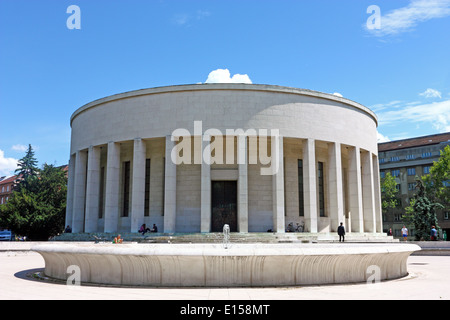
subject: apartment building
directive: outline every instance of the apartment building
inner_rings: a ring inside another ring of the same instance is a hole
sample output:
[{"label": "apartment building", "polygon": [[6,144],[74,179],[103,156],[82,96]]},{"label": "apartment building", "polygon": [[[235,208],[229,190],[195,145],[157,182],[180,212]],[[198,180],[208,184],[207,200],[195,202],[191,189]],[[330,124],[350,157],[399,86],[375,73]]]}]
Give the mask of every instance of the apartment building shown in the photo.
[{"label": "apartment building", "polygon": [[[401,207],[389,210],[387,214],[383,213],[383,231],[386,232],[392,227],[394,236],[401,236],[401,230],[404,224],[402,220],[402,216],[404,212],[404,208],[408,206],[411,198],[415,192],[415,177],[425,175],[429,173],[434,161],[438,160],[440,155],[440,151],[450,144],[450,132],[439,134],[381,143],[378,144],[380,174],[381,180],[389,172],[394,176],[397,182],[397,187],[401,196]],[[450,229],[449,209],[448,207],[437,212],[438,221],[439,227],[449,233]],[[410,230],[409,236],[414,237],[414,230]]]},{"label": "apartment building", "polygon": [[17,176],[12,176],[8,177],[0,177],[0,205],[5,204],[9,199],[13,191],[14,182]]}]

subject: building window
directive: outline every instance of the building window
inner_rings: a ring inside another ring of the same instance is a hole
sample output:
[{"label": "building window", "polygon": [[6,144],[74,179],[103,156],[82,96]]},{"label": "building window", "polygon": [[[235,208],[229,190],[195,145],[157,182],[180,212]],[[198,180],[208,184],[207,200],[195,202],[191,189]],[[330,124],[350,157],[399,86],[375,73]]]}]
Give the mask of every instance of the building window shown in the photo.
[{"label": "building window", "polygon": [[298,187],[299,207],[299,216],[304,216],[304,196],[303,191],[304,193],[303,180],[303,166],[302,161],[300,158],[298,161]]},{"label": "building window", "polygon": [[416,174],[416,169],[414,168],[408,168],[407,171],[408,176],[415,176]]},{"label": "building window", "polygon": [[396,170],[392,170],[391,173],[393,177],[399,177],[400,175],[400,170],[398,169],[394,169]]},{"label": "building window", "polygon": [[319,190],[319,207],[320,217],[325,217],[325,205],[324,186],[324,175],[323,177],[324,171],[324,167],[323,162],[319,162],[318,165],[318,170]]},{"label": "building window", "polygon": [[425,166],[423,169],[423,173],[425,174],[429,174],[430,172],[430,166]]},{"label": "building window", "polygon": [[411,154],[410,155],[406,155],[406,160],[414,160],[415,159],[415,155]]},{"label": "building window", "polygon": [[422,158],[427,158],[432,157],[432,153],[430,152],[425,152],[427,153],[422,153]]},{"label": "building window", "polygon": [[399,192],[401,193],[401,186],[402,185],[398,184],[397,183],[396,188],[398,191]]},{"label": "building window", "polygon": [[123,163],[123,207],[122,216],[124,217],[128,217],[129,213],[130,197],[130,161],[127,161]]},{"label": "building window", "polygon": [[449,220],[450,212],[445,212],[444,215],[444,220]]},{"label": "building window", "polygon": [[380,173],[380,178],[383,178],[381,179],[385,178],[385,173],[386,172],[382,171]]},{"label": "building window", "polygon": [[98,216],[99,214],[99,219],[102,219],[103,217],[104,207],[103,203],[104,197],[104,192],[105,184],[104,186],[105,176],[105,167],[101,167],[100,172],[100,181],[99,200],[99,211]]},{"label": "building window", "polygon": [[385,158],[380,158],[379,160],[379,164],[381,164],[385,163]]},{"label": "building window", "polygon": [[416,183],[408,183],[408,190],[411,191],[415,190],[416,186]]},{"label": "building window", "polygon": [[163,198],[162,205],[162,216],[164,216],[165,212],[165,184],[166,182],[165,177],[166,167],[165,162],[166,164],[166,159],[167,158],[163,157],[163,163],[164,163],[162,175],[163,179],[163,187],[164,185],[162,192],[163,190],[162,200]]},{"label": "building window", "polygon": [[401,216],[403,215],[399,214],[394,214],[394,221],[401,221]]},{"label": "building window", "polygon": [[150,165],[151,163],[150,159],[146,159],[145,172],[145,197],[144,212],[144,216],[149,216],[150,214]]},{"label": "building window", "polygon": [[392,162],[396,162],[400,160],[398,156],[394,156],[393,158],[392,156],[390,161]]}]

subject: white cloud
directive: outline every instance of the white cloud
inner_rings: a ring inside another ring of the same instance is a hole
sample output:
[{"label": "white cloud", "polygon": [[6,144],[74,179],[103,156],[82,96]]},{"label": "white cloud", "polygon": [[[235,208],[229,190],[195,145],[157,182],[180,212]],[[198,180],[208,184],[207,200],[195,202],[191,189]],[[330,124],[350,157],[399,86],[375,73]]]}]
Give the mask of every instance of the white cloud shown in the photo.
[{"label": "white cloud", "polygon": [[[412,0],[408,6],[393,10],[382,16],[381,17],[381,25],[379,29],[368,30],[366,25],[366,29],[376,36],[393,35],[413,30],[418,24],[432,19],[441,18],[448,16],[450,16],[450,0]],[[381,12],[383,12],[383,8],[381,8]]]},{"label": "white cloud", "polygon": [[375,112],[377,112],[383,110],[387,108],[393,107],[397,107],[402,101],[397,100],[387,103],[383,103],[377,104],[370,106],[370,109]]},{"label": "white cloud", "polygon": [[441,92],[438,91],[434,89],[428,88],[425,92],[418,94],[421,96],[423,96],[427,98],[442,98]]},{"label": "white cloud", "polygon": [[173,23],[180,26],[185,26],[183,25],[189,26],[192,21],[197,20],[201,20],[210,16],[212,14],[207,10],[197,10],[196,13],[178,13],[173,15],[172,18],[172,23]]},{"label": "white cloud", "polygon": [[176,14],[172,17],[172,21],[174,24],[182,26],[183,25],[187,24],[190,19],[190,17],[189,15],[185,13],[180,13],[182,14]]},{"label": "white cloud", "polygon": [[0,176],[9,176],[13,175],[14,172],[17,167],[18,159],[10,158],[6,158],[3,150],[0,150]]},{"label": "white cloud", "polygon": [[377,132],[377,142],[380,143],[387,142],[391,141],[388,137],[381,134],[382,133]]},{"label": "white cloud", "polygon": [[28,150],[28,146],[19,144],[15,145],[14,145],[10,148],[14,151],[21,152],[26,152]]},{"label": "white cloud", "polygon": [[424,124],[433,128],[440,132],[450,132],[450,100],[427,104],[413,105],[407,104],[402,107],[396,108],[397,109],[377,113],[380,125],[399,125],[400,122],[407,122],[419,124]]},{"label": "white cloud", "polygon": [[252,84],[251,80],[247,74],[241,75],[243,74],[236,74],[231,77],[230,71],[227,69],[218,69],[209,73],[208,77],[205,83],[241,83]]},{"label": "white cloud", "polygon": [[198,10],[196,13],[196,19],[199,20],[210,16],[211,14],[211,12],[207,10]]}]

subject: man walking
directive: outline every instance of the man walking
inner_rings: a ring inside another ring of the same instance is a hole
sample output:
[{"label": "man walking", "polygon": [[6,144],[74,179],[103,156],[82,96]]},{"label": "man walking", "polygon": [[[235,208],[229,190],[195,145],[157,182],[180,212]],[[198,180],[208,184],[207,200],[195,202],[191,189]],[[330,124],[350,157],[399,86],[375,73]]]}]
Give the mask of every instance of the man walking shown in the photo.
[{"label": "man walking", "polygon": [[401,230],[404,241],[407,241],[408,234],[408,230],[405,225],[404,225],[402,229]]},{"label": "man walking", "polygon": [[438,235],[437,237],[438,233],[437,230],[435,226],[432,226],[431,231],[431,241],[437,241],[438,239]]},{"label": "man walking", "polygon": [[340,243],[342,238],[342,242],[344,242],[345,236],[345,227],[344,227],[342,222],[341,222],[339,227],[338,228],[339,241]]}]

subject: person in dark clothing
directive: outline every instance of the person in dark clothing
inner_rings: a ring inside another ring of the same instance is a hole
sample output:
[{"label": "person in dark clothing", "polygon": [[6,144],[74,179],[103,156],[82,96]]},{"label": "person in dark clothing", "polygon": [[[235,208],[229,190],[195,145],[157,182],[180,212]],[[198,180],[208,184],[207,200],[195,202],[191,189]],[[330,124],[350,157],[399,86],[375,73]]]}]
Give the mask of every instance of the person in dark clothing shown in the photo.
[{"label": "person in dark clothing", "polygon": [[141,226],[138,232],[141,233],[143,234],[141,235],[145,235],[146,232],[150,232],[151,230],[145,226],[147,225],[145,224],[141,225]]},{"label": "person in dark clothing", "polygon": [[342,242],[344,242],[345,234],[345,227],[344,227],[342,222],[341,222],[339,227],[338,228],[339,241],[340,243],[342,239]]}]

